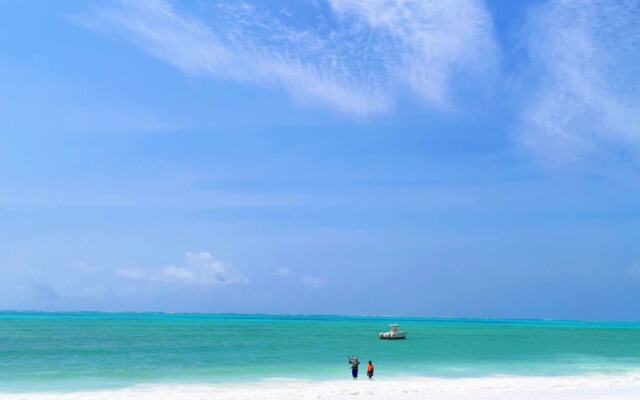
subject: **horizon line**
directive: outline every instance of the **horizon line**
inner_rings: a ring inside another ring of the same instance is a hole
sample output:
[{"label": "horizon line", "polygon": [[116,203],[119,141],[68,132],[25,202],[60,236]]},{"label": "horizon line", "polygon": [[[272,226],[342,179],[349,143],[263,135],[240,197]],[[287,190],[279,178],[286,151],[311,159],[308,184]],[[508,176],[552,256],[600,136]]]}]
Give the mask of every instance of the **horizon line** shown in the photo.
[{"label": "horizon line", "polygon": [[576,323],[610,323],[633,324],[640,324],[639,320],[575,319],[537,318],[509,317],[489,317],[467,316],[437,316],[415,315],[403,315],[348,314],[314,313],[271,313],[257,312],[253,313],[245,312],[201,312],[179,311],[150,311],[122,310],[118,311],[112,310],[47,310],[25,309],[0,309],[0,314],[4,313],[63,314],[147,314],[180,315],[245,316],[284,317],[335,317],[358,318],[388,318],[411,319],[444,320],[457,320],[480,321],[490,322],[493,321],[511,321],[515,322],[522,321],[550,322],[559,323],[563,322]]}]

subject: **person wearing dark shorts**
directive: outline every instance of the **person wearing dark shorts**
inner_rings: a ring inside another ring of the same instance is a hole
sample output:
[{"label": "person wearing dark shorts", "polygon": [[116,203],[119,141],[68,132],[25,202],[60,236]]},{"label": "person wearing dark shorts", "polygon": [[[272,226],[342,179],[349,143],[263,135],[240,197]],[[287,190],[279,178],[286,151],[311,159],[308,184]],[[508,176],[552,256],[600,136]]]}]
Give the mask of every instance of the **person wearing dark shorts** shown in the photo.
[{"label": "person wearing dark shorts", "polygon": [[352,375],[353,379],[357,379],[358,375],[358,372],[359,362],[357,357],[354,357],[349,359],[349,363],[351,364]]},{"label": "person wearing dark shorts", "polygon": [[375,370],[373,363],[372,365],[372,361],[370,361],[368,362],[367,371],[367,375],[369,379],[373,379],[372,378],[374,374],[374,368]]}]

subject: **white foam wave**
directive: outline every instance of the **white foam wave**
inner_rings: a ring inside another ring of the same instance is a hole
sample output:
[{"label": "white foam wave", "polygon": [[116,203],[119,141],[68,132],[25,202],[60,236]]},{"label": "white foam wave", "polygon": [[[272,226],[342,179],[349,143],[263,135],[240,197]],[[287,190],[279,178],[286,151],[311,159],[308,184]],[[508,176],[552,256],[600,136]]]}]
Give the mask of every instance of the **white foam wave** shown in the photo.
[{"label": "white foam wave", "polygon": [[537,400],[546,399],[563,400],[618,399],[622,400],[637,399],[640,392],[640,371],[622,375],[601,375],[562,377],[523,377],[503,376],[480,378],[446,379],[440,378],[377,379],[370,381],[363,379],[356,381],[349,380],[316,382],[302,381],[264,381],[248,384],[200,385],[175,385],[171,384],[149,385],[141,385],[123,389],[111,390],[56,393],[0,393],[0,400],[107,400],[140,400],[155,399],[178,400],[205,399],[228,400],[250,399],[255,400],[265,399],[273,400],[288,399],[305,400],[370,399],[391,400],[395,399],[412,400],[422,399],[441,400],[457,399],[496,400],[504,399],[515,400]]}]

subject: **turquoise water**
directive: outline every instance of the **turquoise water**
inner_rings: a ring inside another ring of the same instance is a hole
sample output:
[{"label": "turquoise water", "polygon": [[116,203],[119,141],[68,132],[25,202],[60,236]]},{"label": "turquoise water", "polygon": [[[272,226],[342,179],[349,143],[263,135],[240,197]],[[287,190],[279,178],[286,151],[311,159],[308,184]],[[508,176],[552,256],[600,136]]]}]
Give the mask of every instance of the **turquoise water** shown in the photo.
[{"label": "turquoise water", "polygon": [[[640,368],[640,324],[622,323],[521,321],[364,317],[168,314],[54,313],[24,313],[0,312],[0,391],[66,390],[121,387],[142,383],[211,383],[279,378],[328,379],[349,378],[347,355],[356,354],[363,361],[374,360],[379,378],[395,376],[425,376],[458,377],[504,374],[531,375],[571,375],[589,373],[618,373]],[[394,321],[409,333],[406,341],[380,341],[376,335]]]}]

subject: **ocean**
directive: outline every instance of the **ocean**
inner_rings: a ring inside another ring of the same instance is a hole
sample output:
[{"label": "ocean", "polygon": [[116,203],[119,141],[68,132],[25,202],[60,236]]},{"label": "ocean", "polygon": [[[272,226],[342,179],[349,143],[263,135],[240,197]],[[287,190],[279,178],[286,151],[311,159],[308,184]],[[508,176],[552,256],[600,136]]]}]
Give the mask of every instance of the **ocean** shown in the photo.
[{"label": "ocean", "polygon": [[[113,389],[149,384],[210,384],[273,381],[280,379],[301,379],[315,381],[351,379],[347,356],[356,354],[362,362],[362,376],[368,360],[372,360],[376,366],[376,379],[396,379],[404,377],[463,378],[510,375],[533,377],[620,374],[640,370],[640,324],[630,323],[515,320],[444,319],[399,317],[301,316],[133,313],[57,313],[1,312],[0,317],[0,392],[8,393]],[[385,341],[377,339],[377,332],[386,331],[390,323],[397,323],[408,332],[407,340]]]}]

